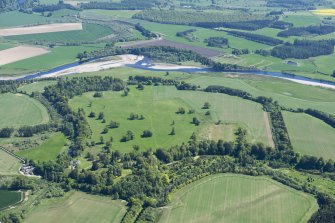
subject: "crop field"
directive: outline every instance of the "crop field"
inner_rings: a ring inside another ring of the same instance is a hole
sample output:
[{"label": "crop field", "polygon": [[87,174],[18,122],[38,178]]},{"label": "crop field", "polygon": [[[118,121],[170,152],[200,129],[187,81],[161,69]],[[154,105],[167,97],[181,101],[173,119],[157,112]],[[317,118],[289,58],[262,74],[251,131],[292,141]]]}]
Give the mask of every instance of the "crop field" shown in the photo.
[{"label": "crop field", "polygon": [[42,162],[56,159],[57,155],[64,151],[66,149],[65,145],[67,141],[66,137],[61,133],[57,133],[53,135],[52,135],[41,145],[35,148],[31,149],[23,150],[16,153],[20,157]]},{"label": "crop field", "polygon": [[21,201],[22,199],[22,194],[21,192],[11,191],[4,190],[0,190],[0,210],[4,209]]},{"label": "crop field", "polygon": [[315,10],[312,10],[312,14],[313,13],[317,15],[326,16],[335,16],[335,9],[319,9]]},{"label": "crop field", "polygon": [[264,177],[254,177],[239,175],[220,174],[207,177],[190,184],[178,191],[173,195],[172,202],[166,207],[162,209],[162,214],[158,223],[181,222],[246,222],[244,223],[270,222],[274,223],[279,222],[295,223],[306,222],[317,209],[318,207],[316,200],[311,196],[285,186],[279,183]]},{"label": "crop field", "polygon": [[317,157],[322,157],[327,160],[331,158],[331,159],[335,160],[335,144],[334,139],[335,131],[333,128],[322,121],[306,114],[292,113],[288,112],[284,112],[284,119],[287,126],[288,130],[293,146],[294,150],[303,154],[316,156]]},{"label": "crop field", "polygon": [[45,107],[41,103],[36,100],[24,95],[18,94],[0,94],[0,128],[7,127],[17,127],[25,125],[34,125],[41,124],[49,122],[49,116]]},{"label": "crop field", "polygon": [[57,83],[57,81],[37,81],[39,82],[35,82],[28,84],[24,85],[18,88],[19,91],[25,92],[29,94],[31,94],[33,92],[38,92],[42,93],[44,92],[44,88],[48,86],[53,85]]},{"label": "crop field", "polygon": [[64,196],[66,197],[60,198],[43,200],[40,205],[36,207],[29,213],[25,219],[25,223],[43,223],[46,219],[50,223],[87,223],[96,222],[107,223],[114,222],[116,223],[121,222],[122,218],[126,211],[125,205],[119,201],[114,201],[107,197],[91,195],[79,192],[68,192],[71,193]]},{"label": "crop field", "polygon": [[60,32],[78,30],[82,30],[82,23],[54,23],[52,24],[42,25],[26,27],[21,27],[5,29],[0,29],[0,36],[12,36],[27,35],[32,34],[47,33]]},{"label": "crop field", "polygon": [[101,49],[103,45],[97,44],[92,45],[72,46],[61,46],[50,49],[50,53],[32,58],[27,59],[9,64],[2,66],[0,70],[0,76],[15,76],[23,74],[27,74],[34,73],[39,71],[43,71],[59,66],[76,61],[76,57],[78,53],[86,51],[91,51]]},{"label": "crop field", "polygon": [[0,66],[22,60],[34,57],[48,53],[50,52],[47,49],[38,47],[24,46],[19,46],[17,47],[16,47],[0,51]]},{"label": "crop field", "polygon": [[[164,86],[154,87],[154,99],[157,100],[176,98],[183,101],[194,109],[199,113],[204,113],[202,107],[205,102],[209,102],[211,104],[209,121],[212,125],[221,119],[222,123],[239,127],[243,127],[247,130],[252,142],[262,142],[267,145],[271,145],[272,143],[268,136],[266,126],[268,122],[267,117],[263,115],[263,110],[260,104],[224,94],[216,94],[197,91],[179,91],[172,87]],[[225,134],[233,134],[231,131]]]},{"label": "crop field", "polygon": [[[124,97],[121,92],[103,92],[103,98],[94,98],[92,93],[88,93],[70,100],[70,105],[75,111],[78,108],[83,108],[87,116],[93,111],[97,117],[93,118],[87,118],[89,124],[93,132],[91,141],[99,142],[101,135],[106,142],[113,136],[113,144],[112,148],[125,152],[133,151],[133,145],[139,145],[141,150],[145,150],[149,148],[157,149],[158,148],[167,148],[171,146],[178,145],[189,140],[190,136],[200,128],[191,123],[193,117],[197,117],[202,120],[202,114],[188,114],[182,115],[176,114],[179,107],[184,107],[187,112],[191,107],[182,101],[173,99],[159,100],[153,100],[153,96],[154,90],[150,87],[145,87],[144,91],[132,88],[128,96]],[[120,123],[119,128],[109,130],[107,134],[101,134],[103,129],[109,125],[110,121],[114,121]],[[135,139],[127,142],[120,142],[120,139],[125,135],[128,130],[132,131],[135,135]],[[144,120],[127,120],[131,113],[139,114],[144,116]],[[149,138],[141,138],[141,135],[144,130],[150,130],[154,134]],[[107,123],[102,123],[102,120],[97,120],[99,112],[103,112]],[[172,128],[175,128],[176,135],[170,135]],[[92,102],[92,107],[88,107],[90,102]],[[172,126],[173,121],[176,123]]]},{"label": "crop field", "polygon": [[[14,175],[18,174],[19,166],[20,168],[21,164],[18,159],[12,156],[0,149],[0,175]],[[1,198],[0,200],[1,202]],[[1,210],[1,206],[0,208]]]},{"label": "crop field", "polygon": [[[14,40],[22,42],[26,42],[43,41],[59,43],[66,42],[64,43],[71,42],[85,42],[94,41],[98,39],[109,35],[113,33],[113,31],[111,28],[95,24],[83,24],[82,30],[66,31],[62,31],[51,33],[45,33],[25,35],[6,37],[6,39]],[[79,24],[77,29],[81,28],[81,23],[74,23]]]}]

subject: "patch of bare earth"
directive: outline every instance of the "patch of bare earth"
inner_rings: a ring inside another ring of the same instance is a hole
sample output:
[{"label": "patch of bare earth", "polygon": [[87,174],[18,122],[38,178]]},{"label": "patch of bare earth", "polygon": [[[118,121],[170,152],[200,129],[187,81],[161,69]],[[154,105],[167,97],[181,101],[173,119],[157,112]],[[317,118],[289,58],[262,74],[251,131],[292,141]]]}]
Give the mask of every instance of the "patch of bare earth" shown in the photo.
[{"label": "patch of bare earth", "polygon": [[39,47],[23,46],[20,46],[16,47],[0,51],[0,66],[18,61],[26,59],[44,54],[49,53],[49,52],[47,49]]},{"label": "patch of bare earth", "polygon": [[0,36],[12,36],[21,35],[32,34],[45,33],[58,32],[69,31],[78,30],[82,30],[82,23],[53,23],[55,24],[40,25],[36,26],[24,27],[10,28],[4,29],[0,29]]}]

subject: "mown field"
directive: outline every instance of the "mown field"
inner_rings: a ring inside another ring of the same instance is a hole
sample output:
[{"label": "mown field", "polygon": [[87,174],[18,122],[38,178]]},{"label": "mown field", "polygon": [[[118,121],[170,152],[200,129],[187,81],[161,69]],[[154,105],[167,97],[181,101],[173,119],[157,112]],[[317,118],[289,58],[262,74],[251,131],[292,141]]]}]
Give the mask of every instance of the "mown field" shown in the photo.
[{"label": "mown field", "polygon": [[[262,107],[258,104],[231,96],[188,91],[178,91],[173,87],[147,87],[142,91],[132,87],[128,96],[122,96],[122,92],[104,92],[102,98],[94,98],[92,93],[87,93],[82,96],[73,98],[70,102],[71,107],[75,110],[79,108],[83,108],[87,116],[93,111],[97,117],[91,118],[87,118],[89,124],[93,132],[92,140],[97,144],[102,136],[106,142],[113,136],[112,148],[125,152],[131,151],[133,145],[139,145],[142,150],[150,148],[167,148],[174,145],[179,145],[183,142],[187,142],[194,131],[202,138],[234,140],[234,133],[238,127],[243,127],[248,131],[250,140],[254,142],[259,141],[268,145],[269,142],[264,119]],[[120,142],[120,139],[125,135],[128,130],[133,131],[135,135],[135,139],[127,142]],[[102,133],[103,129],[109,126],[110,121],[115,121],[121,124],[117,129],[109,129],[107,133]],[[128,120],[130,113],[132,113],[144,116],[145,120]],[[141,138],[141,135],[144,130],[149,130],[153,132],[153,136],[149,138]],[[106,123],[102,123],[102,120],[97,119],[100,112],[104,113]],[[195,126],[192,122],[193,116],[200,120],[200,126]],[[181,106],[186,110],[186,114],[175,114]],[[211,105],[210,110],[202,109],[205,102],[209,102]],[[174,127],[176,135],[169,135]],[[194,114],[187,114],[190,109],[194,110]],[[221,119],[221,124],[216,126],[214,123],[218,122]],[[206,111],[210,111],[210,115],[205,115]]]},{"label": "mown field", "polygon": [[49,116],[45,107],[41,103],[36,100],[24,95],[20,94],[0,94],[0,128],[7,127],[19,127],[25,125],[34,125],[46,123],[49,121]]},{"label": "mown field", "polygon": [[172,202],[166,208],[162,208],[162,213],[158,223],[181,222],[243,222],[247,223],[260,222],[273,222],[271,223],[282,222],[293,223],[306,222],[317,209],[318,207],[316,200],[311,196],[292,189],[269,179],[265,177],[249,177],[249,176],[221,174],[207,177],[193,183],[183,188],[175,193],[172,198]]},{"label": "mown field", "polygon": [[55,133],[55,134],[48,136],[50,137],[46,140],[39,146],[35,148],[20,151],[16,153],[19,156],[26,159],[31,160],[43,162],[44,161],[55,160],[58,154],[62,153],[66,149],[65,145],[67,141],[66,137],[61,133]]},{"label": "mown field", "polygon": [[294,150],[303,154],[312,155],[318,157],[322,157],[327,160],[330,159],[335,159],[335,143],[334,139],[335,133],[335,129],[330,126],[322,121],[309,115],[305,114],[287,112],[283,112],[284,118],[288,131]]},{"label": "mown field", "polygon": [[119,201],[114,201],[109,198],[100,196],[90,195],[84,193],[78,192],[70,192],[62,198],[60,198],[43,200],[40,205],[37,206],[29,213],[27,215],[24,222],[29,223],[42,223],[46,221],[46,220],[51,223],[85,223],[98,222],[105,223],[116,222],[114,223],[121,222],[122,218],[126,211],[125,205]]},{"label": "mown field", "polygon": [[22,194],[21,192],[11,191],[4,190],[0,190],[0,210],[4,209],[9,206],[13,205],[21,201]]},{"label": "mown field", "polygon": [[18,174],[19,168],[21,165],[18,159],[12,156],[0,149],[0,175],[11,175]]}]

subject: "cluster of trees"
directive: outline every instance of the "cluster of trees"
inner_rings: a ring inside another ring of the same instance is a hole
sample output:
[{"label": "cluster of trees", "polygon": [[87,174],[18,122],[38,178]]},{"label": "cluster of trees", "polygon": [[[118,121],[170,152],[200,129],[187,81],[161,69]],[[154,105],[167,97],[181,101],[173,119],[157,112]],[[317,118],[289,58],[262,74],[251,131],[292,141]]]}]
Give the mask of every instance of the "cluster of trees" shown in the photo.
[{"label": "cluster of trees", "polygon": [[242,38],[256,42],[272,46],[275,46],[283,43],[283,41],[272,37],[270,37],[263,35],[250,33],[246,32],[234,31],[226,31],[228,34],[233,36]]},{"label": "cluster of trees", "polygon": [[120,141],[123,142],[127,142],[135,139],[135,136],[133,132],[129,130],[130,131],[127,131],[125,135],[122,137]]},{"label": "cluster of trees", "polygon": [[267,3],[267,7],[284,8],[286,8],[290,10],[306,10],[306,9],[310,10],[315,9],[315,4],[324,4],[327,2],[323,0],[319,1],[320,0],[294,0],[296,1],[288,0],[268,0]]},{"label": "cluster of trees", "polygon": [[210,37],[206,39],[205,38],[204,42],[207,43],[208,46],[213,47],[218,47],[220,48],[229,47],[228,43],[228,39],[223,37]]},{"label": "cluster of trees", "polygon": [[237,49],[233,49],[232,52],[232,54],[237,56],[240,55],[249,54],[250,53],[249,49],[241,49],[243,50]]},{"label": "cluster of trees", "polygon": [[16,0],[0,0],[0,13],[2,12],[15,10],[19,9],[20,10],[26,11],[32,8],[34,4],[35,0],[18,1]]},{"label": "cluster of trees", "polygon": [[276,21],[269,27],[277,29],[287,29],[291,27],[293,27],[293,23],[291,23],[283,21]]},{"label": "cluster of trees", "polygon": [[30,126],[26,126],[20,127],[17,131],[19,137],[30,137],[34,135],[35,134],[47,131],[54,127],[52,124],[38,124],[40,125]]},{"label": "cluster of trees", "polygon": [[143,115],[140,114],[139,116],[139,114],[131,113],[128,118],[128,120],[141,120],[145,119]]},{"label": "cluster of trees", "polygon": [[138,19],[161,23],[169,24],[188,25],[201,27],[208,28],[215,28],[222,27],[238,29],[249,30],[255,30],[266,27],[270,25],[274,22],[274,17],[257,14],[252,14],[241,11],[237,13],[227,14],[199,11],[189,11],[167,10],[145,10],[134,15],[133,18]]},{"label": "cluster of trees", "polygon": [[82,3],[81,6],[82,9],[97,9],[116,10],[140,10],[149,9],[155,6],[158,2],[158,1],[137,0],[122,0],[122,1],[118,3],[110,2],[96,2]]},{"label": "cluster of trees", "polygon": [[323,35],[335,32],[335,26],[325,25],[318,25],[320,26],[316,26],[298,27],[293,27],[286,30],[282,31],[277,34],[277,36],[282,37],[296,36],[315,35]]},{"label": "cluster of trees", "polygon": [[32,12],[42,13],[47,12],[51,12],[63,9],[76,10],[77,10],[77,8],[69,4],[61,3],[56,4],[45,5],[43,4],[35,5],[32,10],[34,11]]},{"label": "cluster of trees", "polygon": [[189,29],[184,31],[178,32],[176,34],[177,37],[181,37],[186,39],[191,42],[197,41],[197,37],[194,35],[192,34],[196,31],[198,30],[196,29]]},{"label": "cluster of trees", "polygon": [[282,45],[274,47],[271,51],[271,55],[282,59],[292,58],[301,59],[306,59],[310,57],[314,57],[322,55],[328,55],[333,53],[335,41],[333,40],[295,40],[293,44],[290,43],[286,43]]},{"label": "cluster of trees", "polygon": [[143,36],[149,38],[149,39],[153,38],[157,38],[158,36],[158,35],[154,33],[147,29],[146,29],[142,26],[140,26],[142,25],[138,23],[135,25],[135,29],[140,32]]},{"label": "cluster of trees", "polygon": [[10,138],[14,132],[14,128],[5,127],[5,128],[0,129],[0,138]]},{"label": "cluster of trees", "polygon": [[324,112],[313,109],[309,109],[305,110],[305,113],[315,117],[323,121],[334,128],[335,128],[335,116],[331,114],[328,114]]}]

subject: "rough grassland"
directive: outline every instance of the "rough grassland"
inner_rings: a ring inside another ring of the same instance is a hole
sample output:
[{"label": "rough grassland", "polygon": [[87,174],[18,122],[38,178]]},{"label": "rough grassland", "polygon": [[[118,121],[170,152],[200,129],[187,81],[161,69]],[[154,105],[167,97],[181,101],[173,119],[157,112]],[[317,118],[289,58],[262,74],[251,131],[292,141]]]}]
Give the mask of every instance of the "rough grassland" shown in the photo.
[{"label": "rough grassland", "polygon": [[0,190],[0,210],[12,205],[16,204],[16,203],[20,202],[22,197],[21,192],[12,191]]},{"label": "rough grassland", "polygon": [[219,120],[225,124],[233,124],[244,128],[247,130],[252,142],[262,142],[267,145],[270,144],[267,137],[265,121],[264,120],[262,106],[257,103],[245,100],[240,98],[222,94],[216,94],[197,91],[179,91],[174,88],[176,87],[160,86],[154,88],[155,92],[155,100],[158,100],[172,98],[176,98],[183,101],[201,114],[205,112],[202,107],[205,102],[209,102],[211,105],[210,109],[211,113],[209,123],[213,124]]},{"label": "rough grassland", "polygon": [[334,142],[335,130],[333,128],[322,121],[306,114],[284,112],[284,117],[293,146],[296,151],[303,154],[312,155],[326,159],[335,159],[335,140]]},{"label": "rough grassland", "polygon": [[[183,143],[188,141],[193,132],[196,132],[201,126],[197,127],[190,123],[193,117],[197,117],[202,120],[202,114],[189,114],[181,115],[175,114],[179,107],[184,107],[187,112],[191,107],[181,100],[170,99],[160,100],[153,100],[153,96],[154,90],[150,87],[146,87],[143,91],[135,89],[135,87],[131,87],[131,90],[128,96],[124,97],[121,92],[103,92],[103,98],[93,98],[93,93],[87,93],[81,96],[73,98],[70,102],[70,106],[75,110],[79,108],[83,108],[88,116],[92,110],[96,114],[95,118],[86,118],[93,132],[92,141],[99,142],[102,135],[106,142],[113,136],[113,143],[112,148],[125,152],[133,151],[133,145],[139,145],[141,150],[145,150],[149,148],[157,149],[158,148],[166,148]],[[109,124],[111,120],[118,122],[121,125],[116,129],[110,129],[107,134],[101,134],[102,130]],[[119,142],[129,129],[135,134],[135,139],[127,142]],[[144,116],[145,120],[128,120],[131,112]],[[144,130],[149,130],[153,132],[152,138],[141,138],[141,135]],[[106,123],[102,123],[102,121],[97,119],[99,112],[104,112]],[[169,135],[173,127],[175,127],[176,135]],[[92,107],[87,106],[92,102]],[[175,125],[171,126],[174,119]]]},{"label": "rough grassland", "polygon": [[[12,156],[0,149],[0,175],[9,175],[18,174],[18,171],[21,164],[20,163],[18,159]],[[1,202],[1,198],[0,200]]]},{"label": "rough grassland", "polygon": [[238,222],[253,223],[262,222],[281,223],[279,222],[294,223],[307,222],[310,217],[318,208],[316,200],[313,197],[280,184],[265,177],[253,177],[238,175],[226,175],[222,174],[207,177],[195,182],[176,192],[172,199],[172,203],[167,207],[162,209],[162,214],[159,223],[188,222],[207,222],[211,223],[218,222]]},{"label": "rough grassland", "polygon": [[65,149],[64,145],[66,144],[66,137],[61,133],[57,133],[55,134],[50,136],[50,138],[46,140],[43,144],[37,147],[38,148],[24,150],[17,153],[16,154],[21,157],[24,158],[31,159],[35,161],[40,161],[42,162],[56,159],[57,155],[64,151]]},{"label": "rough grassland", "polygon": [[0,128],[7,127],[17,127],[25,125],[34,125],[46,123],[49,121],[49,116],[45,107],[41,103],[36,100],[24,95],[18,94],[0,94]]},{"label": "rough grassland", "polygon": [[75,192],[72,194],[67,194],[64,198],[52,199],[43,200],[41,204],[39,205],[28,214],[25,220],[26,223],[42,223],[46,222],[53,223],[89,223],[93,222],[106,223],[114,222],[116,223],[121,222],[121,220],[126,211],[125,205],[118,201],[114,201],[109,198],[100,196],[90,195],[83,193],[79,192]]},{"label": "rough grassland", "polygon": [[23,46],[19,46],[17,47],[16,47],[0,51],[0,66],[18,61],[34,57],[48,53],[50,52],[47,49],[39,47]]},{"label": "rough grassland", "polygon": [[39,82],[35,82],[28,84],[24,85],[18,88],[20,91],[27,92],[29,94],[31,94],[33,92],[40,92],[40,93],[44,92],[44,88],[51,85],[54,85],[58,82],[56,81],[37,81]]}]

